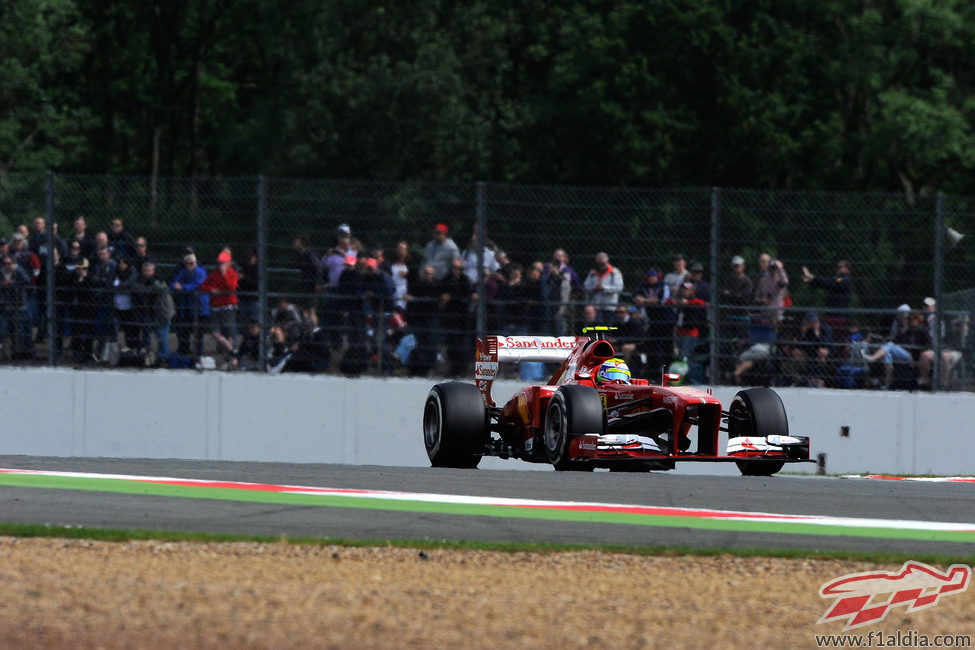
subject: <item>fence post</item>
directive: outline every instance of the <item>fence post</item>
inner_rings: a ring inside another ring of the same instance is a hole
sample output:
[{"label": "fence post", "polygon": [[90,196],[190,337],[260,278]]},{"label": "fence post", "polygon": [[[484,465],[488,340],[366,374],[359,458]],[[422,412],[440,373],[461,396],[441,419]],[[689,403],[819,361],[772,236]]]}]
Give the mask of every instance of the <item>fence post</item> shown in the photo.
[{"label": "fence post", "polygon": [[259,367],[262,372],[267,372],[267,347],[266,343],[267,331],[267,325],[266,321],[268,292],[267,271],[267,178],[263,175],[259,175],[257,185],[257,212],[256,216],[257,236],[258,282],[258,299],[260,326],[259,351]]},{"label": "fence post", "polygon": [[477,240],[477,282],[476,293],[477,297],[476,318],[476,336],[483,340],[486,334],[486,302],[484,263],[484,248],[487,240],[486,205],[486,183],[479,180],[476,185],[475,211]]},{"label": "fence post", "polygon": [[719,311],[718,298],[720,294],[719,277],[720,268],[719,260],[720,200],[720,188],[712,187],[711,195],[710,256],[711,294],[707,307],[708,319],[710,323],[709,334],[709,368],[710,384],[720,384],[719,343]]},{"label": "fence post", "polygon": [[940,383],[940,375],[942,359],[942,343],[941,339],[943,310],[942,303],[942,295],[944,244],[944,211],[945,197],[943,193],[938,193],[936,200],[935,213],[934,268],[933,286],[935,303],[932,343],[934,357],[932,361],[931,377],[929,379],[931,392],[937,391]]},{"label": "fence post", "polygon": [[47,364],[53,366],[56,362],[55,348],[57,331],[55,320],[55,268],[54,253],[55,249],[54,220],[54,172],[48,171],[46,175],[46,188],[45,207],[46,229],[48,244],[48,252],[45,264],[46,280],[46,285],[44,289],[46,294],[46,334],[48,347]]}]

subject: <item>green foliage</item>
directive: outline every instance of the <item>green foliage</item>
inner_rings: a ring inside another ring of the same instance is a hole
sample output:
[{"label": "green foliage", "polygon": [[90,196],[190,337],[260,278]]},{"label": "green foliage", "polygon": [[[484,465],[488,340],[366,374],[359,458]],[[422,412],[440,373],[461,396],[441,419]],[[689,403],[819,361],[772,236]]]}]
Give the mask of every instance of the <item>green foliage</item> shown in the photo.
[{"label": "green foliage", "polygon": [[0,168],[200,176],[257,174],[389,180],[521,182],[608,186],[694,186],[891,191],[914,197],[936,192],[975,193],[975,99],[975,5],[958,0],[886,0],[866,4],[844,0],[810,4],[758,0],[747,3],[703,3],[686,0],[561,3],[420,0],[409,3],[366,4],[341,0],[291,2],[180,0],[164,3],[105,3],[92,0],[13,0],[0,9]]},{"label": "green foliage", "polygon": [[0,174],[0,236],[9,236],[19,224],[29,224],[32,218],[44,212],[45,192],[45,175],[40,172]]},{"label": "green foliage", "polygon": [[79,101],[76,75],[88,50],[89,33],[86,25],[80,23],[72,0],[10,0],[0,7],[0,104],[0,173],[12,170],[41,170],[69,164],[82,155],[87,145],[82,130],[92,125],[90,110]]}]

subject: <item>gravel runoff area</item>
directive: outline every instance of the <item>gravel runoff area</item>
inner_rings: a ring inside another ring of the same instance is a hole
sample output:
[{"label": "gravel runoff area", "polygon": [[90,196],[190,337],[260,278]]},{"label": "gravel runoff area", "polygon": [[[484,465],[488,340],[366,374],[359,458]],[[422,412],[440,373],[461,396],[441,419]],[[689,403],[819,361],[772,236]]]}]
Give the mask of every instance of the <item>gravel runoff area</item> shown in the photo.
[{"label": "gravel runoff area", "polygon": [[[763,558],[631,555],[594,551],[540,553],[436,550],[378,547],[305,546],[282,543],[124,542],[0,537],[0,648],[140,648],[163,647],[307,648],[606,647],[816,647],[814,634],[840,633],[841,623],[815,624],[831,602],[818,597],[822,583],[847,573],[900,567],[851,561]],[[853,632],[913,630],[926,634],[975,634],[975,588],[907,616],[903,606],[892,610],[885,621]]]}]

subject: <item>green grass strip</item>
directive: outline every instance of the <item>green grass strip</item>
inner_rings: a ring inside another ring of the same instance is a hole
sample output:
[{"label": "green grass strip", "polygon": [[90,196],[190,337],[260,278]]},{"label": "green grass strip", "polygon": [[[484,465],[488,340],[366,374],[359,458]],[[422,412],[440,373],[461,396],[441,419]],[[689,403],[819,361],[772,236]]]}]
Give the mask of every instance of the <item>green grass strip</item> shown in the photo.
[{"label": "green grass strip", "polygon": [[0,523],[0,536],[27,538],[85,539],[115,543],[152,540],[164,542],[285,544],[315,546],[408,548],[420,550],[475,551],[510,553],[528,552],[541,554],[590,551],[636,555],[675,557],[709,557],[721,555],[732,555],[740,557],[774,557],[792,559],[835,560],[856,561],[898,565],[910,560],[944,566],[959,563],[975,566],[975,554],[955,555],[920,553],[857,551],[821,551],[802,549],[701,547],[681,546],[633,546],[614,544],[581,544],[522,542],[492,542],[463,540],[322,538],[177,532],[161,530],[95,528],[41,524]]},{"label": "green grass strip", "polygon": [[496,505],[464,504],[386,499],[379,497],[353,497],[325,494],[298,494],[253,490],[173,485],[119,479],[87,477],[83,478],[29,474],[0,474],[0,485],[22,487],[94,491],[123,494],[222,500],[270,504],[361,509],[454,515],[498,517],[590,523],[636,525],[711,530],[916,540],[926,541],[975,543],[975,532],[884,528],[750,520],[713,519],[701,517],[555,509]]}]

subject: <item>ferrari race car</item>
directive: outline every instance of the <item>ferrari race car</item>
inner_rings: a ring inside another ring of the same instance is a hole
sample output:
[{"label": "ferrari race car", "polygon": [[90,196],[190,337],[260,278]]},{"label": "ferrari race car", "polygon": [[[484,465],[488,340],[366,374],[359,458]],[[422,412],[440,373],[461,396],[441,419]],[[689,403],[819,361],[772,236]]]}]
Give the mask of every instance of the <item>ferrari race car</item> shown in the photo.
[{"label": "ferrari race car", "polygon": [[[779,396],[768,388],[752,388],[739,391],[726,411],[709,390],[673,385],[680,377],[663,373],[661,385],[651,385],[646,379],[631,379],[627,368],[604,335],[609,328],[591,328],[581,337],[488,336],[475,342],[475,384],[448,382],[434,385],[425,402],[422,425],[425,447],[433,467],[475,468],[484,455],[552,464],[556,470],[590,471],[599,466],[614,471],[672,470],[679,461],[735,462],[744,476],[771,476],[788,463],[810,461],[809,437],[789,436],[786,412]],[[524,386],[502,406],[497,406],[490,393],[500,363],[524,361],[560,362],[559,366],[545,385]],[[719,432],[729,435],[724,455],[719,452]]]}]

